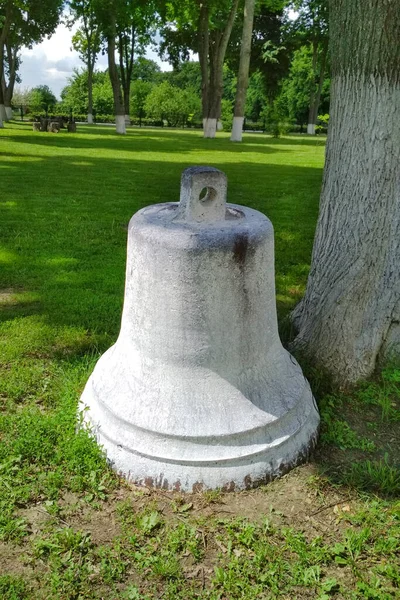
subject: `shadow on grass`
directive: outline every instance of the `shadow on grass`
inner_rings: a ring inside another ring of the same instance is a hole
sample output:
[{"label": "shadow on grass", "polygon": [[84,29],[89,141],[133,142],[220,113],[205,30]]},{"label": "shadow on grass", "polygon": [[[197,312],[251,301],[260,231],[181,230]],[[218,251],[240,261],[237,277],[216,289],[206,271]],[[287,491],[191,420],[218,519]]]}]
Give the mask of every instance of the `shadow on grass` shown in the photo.
[{"label": "shadow on grass", "polygon": [[[178,200],[181,171],[189,164],[182,162],[153,161],[145,164],[139,160],[88,157],[85,161],[73,156],[35,156],[35,161],[16,161],[14,154],[12,160],[2,159],[2,166],[18,167],[17,171],[5,168],[1,180],[9,194],[0,202],[1,222],[4,228],[0,250],[0,288],[22,288],[39,292],[42,312],[51,323],[79,325],[87,329],[98,329],[99,324],[116,334],[119,325],[124,279],[126,252],[126,228],[131,215],[148,204]],[[276,244],[276,268],[278,284],[278,304],[282,313],[287,313],[298,298],[307,276],[318,206],[318,200],[322,169],[284,165],[218,162],[213,164],[227,173],[229,183],[228,198],[231,203],[245,204],[268,215],[275,226]],[[8,309],[2,318],[10,319],[14,313]]]},{"label": "shadow on grass", "polygon": [[[25,136],[20,134],[14,135],[8,133],[7,138],[15,143],[35,145],[42,145],[49,147],[80,149],[96,149],[117,150],[127,152],[156,152],[179,153],[196,150],[221,150],[239,154],[252,153],[270,154],[276,152],[295,152],[289,147],[297,145],[319,147],[325,144],[325,139],[314,139],[298,136],[294,136],[276,139],[262,134],[245,134],[243,143],[232,143],[227,136],[210,139],[203,138],[201,131],[164,129],[129,129],[126,136],[117,135],[113,129],[84,126],[77,134],[69,134],[63,130],[58,134],[53,134],[37,132]],[[27,131],[23,127],[11,129],[20,129]]]},{"label": "shadow on grass", "polygon": [[[0,200],[0,292],[8,294],[6,303],[0,304],[0,327],[9,347],[2,355],[3,365],[21,356],[25,360],[44,358],[59,361],[97,355],[111,345],[119,333],[125,275],[127,225],[131,215],[144,206],[157,202],[178,200],[180,176],[187,162],[156,161],[144,163],[138,158],[128,159],[66,156],[39,156],[36,162],[3,158],[2,165],[19,167],[3,171],[2,184],[8,195]],[[296,166],[225,162],[216,156],[215,165],[227,173],[229,184],[229,201],[250,206],[268,215],[274,224],[276,244],[276,273],[279,314],[282,320],[300,297],[306,281],[317,214],[322,169]],[[395,437],[395,428],[379,427],[375,430],[377,451],[367,452],[356,447],[343,450],[325,444],[319,446],[314,458],[317,469],[331,483],[350,486],[365,493],[385,495],[378,486],[384,481],[384,489],[397,486],[391,460],[394,455],[383,433]],[[350,417],[363,424],[378,422],[377,414],[360,409]],[[332,423],[342,421],[340,407]],[[368,432],[360,429],[357,437],[368,438]],[[317,384],[318,373],[310,376],[313,385]],[[326,396],[326,389],[321,388],[321,398]],[[390,457],[385,465],[385,452]]]}]

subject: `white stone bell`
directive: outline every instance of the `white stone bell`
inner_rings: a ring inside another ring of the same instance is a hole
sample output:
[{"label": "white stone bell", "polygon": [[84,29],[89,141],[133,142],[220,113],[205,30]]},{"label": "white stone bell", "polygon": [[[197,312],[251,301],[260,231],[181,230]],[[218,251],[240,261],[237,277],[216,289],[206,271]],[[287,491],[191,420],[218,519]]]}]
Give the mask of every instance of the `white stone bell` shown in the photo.
[{"label": "white stone bell", "polygon": [[152,205],[135,213],[129,225],[125,297],[120,334],[116,343],[99,360],[83,392],[80,406],[86,422],[105,451],[114,469],[133,482],[150,486],[189,491],[209,488],[238,489],[246,488],[279,475],[305,458],[315,442],[319,423],[319,415],[309,386],[298,364],[282,346],[278,335],[274,277],[274,241],[272,224],[263,214],[243,206],[226,204],[227,179],[223,173],[211,167],[192,167],[183,172],[180,202]]}]

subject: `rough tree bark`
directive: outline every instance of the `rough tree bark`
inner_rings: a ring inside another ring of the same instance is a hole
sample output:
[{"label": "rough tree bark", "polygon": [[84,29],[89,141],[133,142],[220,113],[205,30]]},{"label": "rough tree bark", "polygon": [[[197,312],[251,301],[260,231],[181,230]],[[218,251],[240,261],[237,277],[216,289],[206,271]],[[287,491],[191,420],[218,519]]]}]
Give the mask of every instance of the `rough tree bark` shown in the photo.
[{"label": "rough tree bark", "polygon": [[[307,133],[314,136],[316,131],[316,126],[321,95],[325,75],[328,46],[328,42],[326,40],[323,44],[321,52],[319,75],[318,77],[317,88],[312,90],[311,94],[307,129]],[[318,44],[317,42],[313,49],[313,72],[315,73],[317,69],[318,57]]]},{"label": "rough tree bark", "polygon": [[215,138],[217,127],[217,122],[220,117],[221,111],[221,103],[223,92],[223,66],[226,52],[236,15],[238,6],[239,0],[232,0],[232,5],[223,31],[214,30],[210,35],[209,26],[209,9],[206,1],[200,3],[199,22],[199,59],[202,76],[202,105],[204,137],[211,138]]},{"label": "rough tree bark", "polygon": [[245,0],[244,11],[243,29],[242,34],[240,58],[235,103],[233,123],[231,137],[231,141],[242,142],[242,134],[247,90],[249,77],[249,72],[253,26],[255,5],[255,0]]},{"label": "rough tree bark", "polygon": [[116,132],[119,134],[126,134],[125,116],[124,105],[119,74],[117,68],[115,58],[116,43],[115,42],[116,32],[115,21],[115,17],[110,16],[110,33],[107,37],[107,50],[108,56],[109,76],[113,91]]},{"label": "rough tree bark", "polygon": [[319,217],[313,251],[312,263],[305,296],[293,314],[298,333],[294,345],[305,352],[343,384],[351,383],[371,375],[378,361],[400,353],[400,46],[400,0],[330,0],[330,24],[332,71],[331,109],[326,160]]}]

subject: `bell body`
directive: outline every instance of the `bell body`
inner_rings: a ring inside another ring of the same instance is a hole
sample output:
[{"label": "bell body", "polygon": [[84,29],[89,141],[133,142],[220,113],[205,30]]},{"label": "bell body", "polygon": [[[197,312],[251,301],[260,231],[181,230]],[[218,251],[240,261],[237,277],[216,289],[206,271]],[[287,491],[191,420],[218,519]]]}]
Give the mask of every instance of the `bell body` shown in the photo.
[{"label": "bell body", "polygon": [[[309,386],[298,364],[281,345],[277,325],[274,276],[274,242],[272,225],[264,215],[250,208],[225,204],[226,177],[215,169],[197,167],[183,172],[181,202],[156,205],[145,208],[134,215],[129,226],[125,298],[120,334],[116,343],[99,360],[82,395],[80,409],[85,409],[84,418],[103,447],[113,467],[125,477],[139,484],[181,490],[198,490],[204,488],[242,489],[277,476],[304,458],[316,439],[319,417]],[[203,187],[208,190],[204,200],[198,198]]]}]

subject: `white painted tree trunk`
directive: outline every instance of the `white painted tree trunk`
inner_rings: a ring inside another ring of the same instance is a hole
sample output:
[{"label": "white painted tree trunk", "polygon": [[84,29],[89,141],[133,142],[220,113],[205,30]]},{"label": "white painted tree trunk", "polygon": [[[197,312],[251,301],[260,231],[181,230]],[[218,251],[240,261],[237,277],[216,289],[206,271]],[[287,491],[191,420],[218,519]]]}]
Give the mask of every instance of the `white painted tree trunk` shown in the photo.
[{"label": "white painted tree trunk", "polygon": [[206,118],[208,119],[204,119],[205,123],[204,128],[204,138],[215,138],[216,134],[217,124],[217,119],[215,118]]},{"label": "white painted tree trunk", "polygon": [[130,116],[126,114],[125,115],[124,120],[125,118],[125,123],[127,126],[130,125],[131,121]]},{"label": "white painted tree trunk", "polygon": [[90,113],[88,113],[87,118],[87,123],[91,125],[93,124],[93,115]]},{"label": "white painted tree trunk", "polygon": [[4,121],[3,122],[8,120],[7,117],[5,106],[4,104],[0,104],[0,120]]},{"label": "white painted tree trunk", "polygon": [[230,140],[236,142],[241,142],[242,140],[242,136],[244,117],[242,116],[234,116],[233,121],[232,130]]},{"label": "white painted tree trunk", "polygon": [[[383,0],[379,5],[371,0],[354,0],[346,5],[342,0],[333,0],[331,14],[332,68],[331,111],[324,177],[317,230],[314,244],[311,269],[304,299],[293,313],[294,321],[299,330],[293,346],[305,351],[320,366],[328,370],[339,383],[348,384],[371,375],[380,359],[385,359],[391,354],[400,356],[400,153],[400,53],[398,42],[398,22],[395,17],[400,3]],[[342,21],[348,23],[345,31],[341,26]]]},{"label": "white painted tree trunk", "polygon": [[116,115],[115,117],[116,129],[116,133],[121,134],[126,134],[126,130],[125,117],[124,115]]},{"label": "white painted tree trunk", "polygon": [[2,119],[0,114],[0,128],[4,128],[4,124]]},{"label": "white painted tree trunk", "polygon": [[8,121],[13,119],[13,111],[11,107],[9,106],[7,106],[5,107],[7,119]]},{"label": "white painted tree trunk", "polygon": [[224,128],[223,125],[222,121],[219,119],[217,119],[217,125],[216,127],[217,131],[223,131]]},{"label": "white painted tree trunk", "polygon": [[307,126],[307,134],[311,135],[315,135],[316,129],[316,125],[313,123],[309,123]]}]

